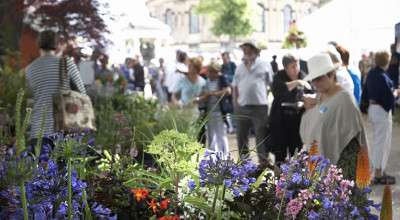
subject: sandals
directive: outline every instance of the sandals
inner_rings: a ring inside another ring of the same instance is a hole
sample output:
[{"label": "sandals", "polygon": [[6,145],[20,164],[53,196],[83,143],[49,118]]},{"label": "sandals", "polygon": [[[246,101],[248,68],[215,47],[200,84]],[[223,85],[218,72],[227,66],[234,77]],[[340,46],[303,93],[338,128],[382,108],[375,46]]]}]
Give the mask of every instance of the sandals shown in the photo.
[{"label": "sandals", "polygon": [[390,176],[385,173],[384,174],[383,176],[379,178],[375,177],[374,180],[374,184],[381,184],[385,185],[387,184],[391,185],[396,183],[396,180],[394,176]]}]

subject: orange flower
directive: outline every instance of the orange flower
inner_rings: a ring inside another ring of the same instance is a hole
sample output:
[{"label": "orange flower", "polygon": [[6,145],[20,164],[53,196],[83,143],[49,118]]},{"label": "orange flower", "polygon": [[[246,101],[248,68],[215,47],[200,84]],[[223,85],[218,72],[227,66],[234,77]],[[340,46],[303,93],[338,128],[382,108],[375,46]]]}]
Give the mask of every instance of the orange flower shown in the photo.
[{"label": "orange flower", "polygon": [[392,210],[392,195],[390,186],[387,184],[385,187],[382,200],[382,205],[380,215],[380,220],[392,220],[393,215]]},{"label": "orange flower", "polygon": [[154,213],[158,212],[160,210],[157,209],[157,205],[160,203],[156,202],[158,203],[154,203],[154,200],[151,200],[151,203],[150,203],[146,201],[147,204],[152,208]]},{"label": "orange flower", "polygon": [[169,199],[165,199],[165,200],[161,202],[160,207],[162,209],[167,209],[167,207]]},{"label": "orange flower", "polygon": [[160,218],[158,219],[160,220],[179,220],[181,219],[177,216],[164,216]]},{"label": "orange flower", "polygon": [[358,154],[357,164],[356,177],[356,184],[360,189],[364,189],[366,187],[370,184],[370,172],[368,155],[367,148],[363,146],[362,145]]},{"label": "orange flower", "polygon": [[108,75],[107,78],[108,82],[112,82],[113,79],[112,76]]},{"label": "orange flower", "polygon": [[314,170],[317,164],[317,161],[314,161],[312,164],[310,161],[311,156],[317,156],[318,154],[318,143],[315,139],[311,144],[311,145],[308,157],[308,168],[310,172],[310,175],[311,177],[315,175],[315,174],[313,175]]},{"label": "orange flower", "polygon": [[141,190],[140,188],[137,190],[131,189],[132,193],[133,191],[134,196],[136,196],[137,201],[140,201],[140,199],[145,199],[147,195],[148,197],[149,195],[149,194],[147,190]]}]

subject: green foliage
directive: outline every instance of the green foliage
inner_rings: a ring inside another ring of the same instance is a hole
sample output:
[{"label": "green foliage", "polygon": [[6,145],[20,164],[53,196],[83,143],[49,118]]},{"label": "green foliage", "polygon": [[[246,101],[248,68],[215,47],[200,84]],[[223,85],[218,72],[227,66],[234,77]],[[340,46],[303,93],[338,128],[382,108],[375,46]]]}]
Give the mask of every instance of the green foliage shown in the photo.
[{"label": "green foliage", "polygon": [[17,99],[17,95],[20,88],[24,88],[25,94],[22,99],[21,105],[21,109],[25,109],[27,105],[27,99],[33,97],[31,92],[25,81],[25,76],[23,71],[17,71],[17,67],[16,62],[14,55],[2,57],[6,60],[6,65],[3,67],[0,66],[0,107],[6,108],[8,105],[13,107],[7,109],[7,112],[10,116],[15,110],[15,106],[14,104]]},{"label": "green foliage", "polygon": [[255,24],[257,19],[256,11],[254,7],[253,1],[243,0],[201,0],[199,4],[196,7],[196,12],[207,16],[212,19],[213,23],[211,30],[216,36],[227,35],[233,38],[238,37],[244,37],[252,34],[255,28]]},{"label": "green foliage", "polygon": [[202,151],[203,147],[200,143],[196,142],[190,140],[187,134],[180,133],[175,130],[165,130],[155,137],[151,144],[146,151],[151,154],[158,156],[157,161],[165,165],[169,166],[171,170],[175,170],[177,172],[186,172],[194,170],[198,167],[198,163],[196,160],[192,160],[193,155],[198,155]]},{"label": "green foliage", "polygon": [[[92,134],[96,139],[96,145],[100,145],[103,150],[106,149],[115,152],[116,146],[120,146],[122,151],[135,146],[141,153],[145,147],[150,144],[154,136],[158,135],[163,130],[167,130],[172,129],[189,135],[190,140],[196,140],[197,131],[200,125],[196,121],[198,114],[195,108],[189,108],[181,110],[174,106],[159,106],[157,100],[151,99],[145,99],[141,94],[136,94],[125,96],[116,92],[112,98],[100,97],[94,97],[92,98],[95,109],[97,131]],[[133,135],[135,138],[133,141]]]}]

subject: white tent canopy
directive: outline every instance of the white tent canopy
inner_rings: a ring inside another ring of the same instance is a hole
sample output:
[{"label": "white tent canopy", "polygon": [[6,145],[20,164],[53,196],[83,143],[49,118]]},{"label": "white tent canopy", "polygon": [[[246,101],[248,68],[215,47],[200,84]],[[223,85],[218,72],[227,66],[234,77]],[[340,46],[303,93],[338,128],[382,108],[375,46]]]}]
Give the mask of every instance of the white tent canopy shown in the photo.
[{"label": "white tent canopy", "polygon": [[111,1],[105,0],[99,0],[103,3],[107,3],[108,6],[106,11],[111,11],[113,15],[113,20],[106,16],[104,18],[111,33],[107,35],[110,40],[113,44],[108,46],[107,52],[110,56],[110,62],[116,64],[123,63],[124,59],[129,56],[132,57],[140,54],[140,41],[146,41],[154,44],[156,56],[160,56],[166,50],[165,47],[170,39],[170,27],[157,19],[151,17],[148,9],[145,4],[145,0],[135,0],[127,6],[127,0],[115,0]]},{"label": "white tent canopy", "polygon": [[307,57],[316,53],[324,49],[329,41],[334,41],[348,49],[351,55],[351,64],[356,65],[361,58],[361,54],[367,54],[371,51],[375,51],[384,49],[389,50],[390,44],[394,43],[395,35],[395,24],[400,22],[400,0],[333,0],[314,13],[297,22],[299,29],[305,32],[308,39]]}]

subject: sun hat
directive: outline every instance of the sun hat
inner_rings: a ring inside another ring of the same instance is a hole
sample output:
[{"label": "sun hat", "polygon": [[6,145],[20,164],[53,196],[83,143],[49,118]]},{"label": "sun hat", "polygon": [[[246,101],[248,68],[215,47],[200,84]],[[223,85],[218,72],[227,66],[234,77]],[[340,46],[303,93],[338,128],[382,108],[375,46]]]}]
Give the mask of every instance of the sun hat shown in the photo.
[{"label": "sun hat", "polygon": [[330,56],[326,53],[321,53],[312,57],[307,61],[307,65],[309,73],[304,79],[306,81],[310,81],[314,79],[324,75],[332,71],[337,69],[341,64],[339,63],[333,64],[333,63]]},{"label": "sun hat", "polygon": [[240,45],[240,49],[241,48],[246,45],[252,46],[254,48],[258,50],[259,50],[257,42],[256,42],[253,40],[245,40],[243,44]]}]

